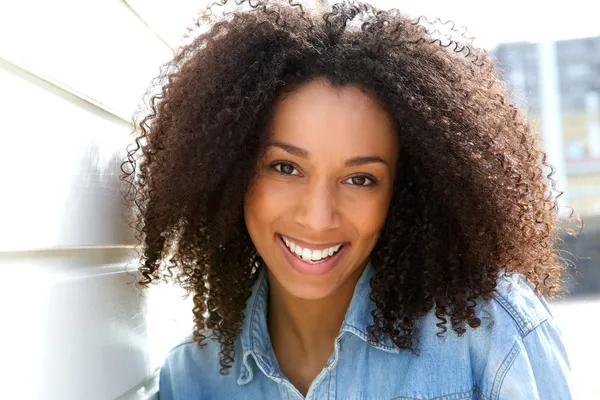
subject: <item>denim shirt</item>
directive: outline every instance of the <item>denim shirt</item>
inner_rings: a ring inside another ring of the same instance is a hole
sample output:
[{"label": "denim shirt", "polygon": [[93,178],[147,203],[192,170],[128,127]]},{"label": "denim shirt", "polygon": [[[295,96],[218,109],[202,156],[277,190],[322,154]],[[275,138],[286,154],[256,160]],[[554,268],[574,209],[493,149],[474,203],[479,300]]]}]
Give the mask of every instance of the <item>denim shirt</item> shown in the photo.
[{"label": "denim shirt", "polygon": [[459,338],[450,328],[443,337],[438,337],[437,319],[432,311],[418,320],[418,353],[399,349],[387,337],[376,343],[368,343],[367,328],[372,322],[371,311],[375,305],[370,299],[370,281],[376,272],[369,264],[357,284],[342,326],[334,344],[334,351],[323,369],[313,381],[305,398],[287,379],[280,370],[269,339],[266,320],[268,283],[264,269],[259,275],[246,306],[242,332],[235,345],[235,361],[228,376],[219,375],[219,345],[214,338],[207,339],[207,346],[200,350],[194,341],[180,344],[169,353],[160,371],[159,400],[233,399],[426,399],[447,400],[470,399],[520,399],[567,400],[573,397],[569,362],[558,330],[545,300],[537,297],[525,279],[520,274],[500,278],[492,302],[479,302],[476,313],[483,320],[480,328],[470,329]]}]

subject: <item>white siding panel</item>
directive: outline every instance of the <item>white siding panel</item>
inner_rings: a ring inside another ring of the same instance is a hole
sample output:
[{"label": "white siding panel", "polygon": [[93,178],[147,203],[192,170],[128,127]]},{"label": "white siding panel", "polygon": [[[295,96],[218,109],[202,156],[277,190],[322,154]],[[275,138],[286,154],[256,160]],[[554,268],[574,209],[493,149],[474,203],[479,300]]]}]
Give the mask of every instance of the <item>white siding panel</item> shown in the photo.
[{"label": "white siding panel", "polygon": [[189,307],[181,299],[181,292],[168,286],[157,287],[143,294],[131,284],[135,277],[125,270],[132,267],[133,251],[127,248],[53,250],[34,252],[0,252],[0,301],[2,305],[2,321],[8,325],[8,330],[3,329],[0,343],[2,387],[3,398],[61,400],[150,399],[156,392],[156,372],[167,351],[191,329]]},{"label": "white siding panel", "polygon": [[0,151],[0,189],[4,193],[0,199],[0,219],[3,227],[0,231],[0,250],[8,251],[81,246],[98,246],[132,244],[131,235],[124,219],[119,192],[120,167],[127,144],[131,141],[129,124],[73,96],[56,89],[39,79],[5,62],[0,62],[0,106],[3,123]]},{"label": "white siding panel", "polygon": [[51,1],[21,0],[12,2],[5,2],[0,5],[0,56],[42,72],[47,75],[129,117],[137,107],[141,95],[152,78],[158,74],[160,64],[170,59],[172,52],[119,0],[104,1],[98,0],[57,0]]},{"label": "white siding panel", "polygon": [[120,118],[2,58],[0,53],[0,107],[3,123],[0,133],[0,291],[0,378],[3,398],[59,400],[150,399],[156,395],[156,371],[169,348],[191,329],[189,304],[181,301],[181,293],[167,286],[154,288],[144,296],[130,284],[135,278],[125,272],[126,268],[135,269],[132,233],[123,217],[124,211],[120,194],[120,166],[127,145],[131,140],[129,123]]},{"label": "white siding panel", "polygon": [[0,397],[9,399],[80,400],[133,400],[157,398],[157,370],[167,351],[191,329],[191,305],[181,299],[181,292],[169,286],[156,287],[142,295],[132,284],[134,278],[125,269],[135,270],[134,238],[125,220],[120,191],[120,167],[127,145],[132,141],[130,119],[151,79],[157,75],[160,64],[171,58],[171,51],[120,1],[78,1],[74,0],[40,1],[25,0],[0,4],[0,114],[3,120],[0,135],[0,339]]}]

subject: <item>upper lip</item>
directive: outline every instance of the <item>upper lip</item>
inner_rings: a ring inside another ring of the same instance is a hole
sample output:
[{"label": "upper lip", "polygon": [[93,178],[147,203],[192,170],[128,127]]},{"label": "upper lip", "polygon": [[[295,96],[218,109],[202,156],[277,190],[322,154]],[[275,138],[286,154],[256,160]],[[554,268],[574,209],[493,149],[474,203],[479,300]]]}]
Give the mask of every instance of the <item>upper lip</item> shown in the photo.
[{"label": "upper lip", "polygon": [[334,247],[340,244],[346,243],[342,241],[336,242],[324,243],[320,243],[316,244],[303,241],[290,236],[281,234],[281,236],[286,238],[291,241],[303,248],[314,250],[323,250],[329,248]]}]

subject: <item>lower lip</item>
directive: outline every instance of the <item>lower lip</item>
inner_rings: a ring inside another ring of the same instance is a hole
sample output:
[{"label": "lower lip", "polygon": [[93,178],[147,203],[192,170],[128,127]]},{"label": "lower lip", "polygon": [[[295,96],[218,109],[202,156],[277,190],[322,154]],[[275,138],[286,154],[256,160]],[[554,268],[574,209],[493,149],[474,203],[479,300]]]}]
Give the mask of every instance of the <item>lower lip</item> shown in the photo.
[{"label": "lower lip", "polygon": [[328,257],[323,261],[313,264],[305,261],[299,258],[294,254],[292,254],[289,248],[284,244],[280,235],[277,235],[277,241],[280,245],[285,256],[291,266],[300,273],[312,275],[320,275],[325,274],[332,270],[346,251],[349,246],[348,243],[344,243],[342,247],[335,255]]}]

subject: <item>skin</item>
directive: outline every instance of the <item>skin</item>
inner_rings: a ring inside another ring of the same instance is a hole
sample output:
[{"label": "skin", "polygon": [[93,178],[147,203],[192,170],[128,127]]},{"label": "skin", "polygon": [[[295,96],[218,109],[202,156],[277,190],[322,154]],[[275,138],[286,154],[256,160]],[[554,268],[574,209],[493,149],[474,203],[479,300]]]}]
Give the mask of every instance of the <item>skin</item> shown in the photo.
[{"label": "skin", "polygon": [[[399,147],[394,123],[387,113],[370,97],[352,85],[334,89],[326,80],[315,80],[294,91],[276,105],[269,145],[258,166],[258,173],[245,197],[245,220],[250,237],[267,266],[269,283],[268,327],[272,345],[282,372],[304,395],[333,352],[335,339],[339,333],[356,284],[362,273],[384,223],[391,198]],[[339,243],[347,247],[332,270],[320,275],[305,274],[294,269],[286,259],[279,235],[283,235],[316,250]]]}]

